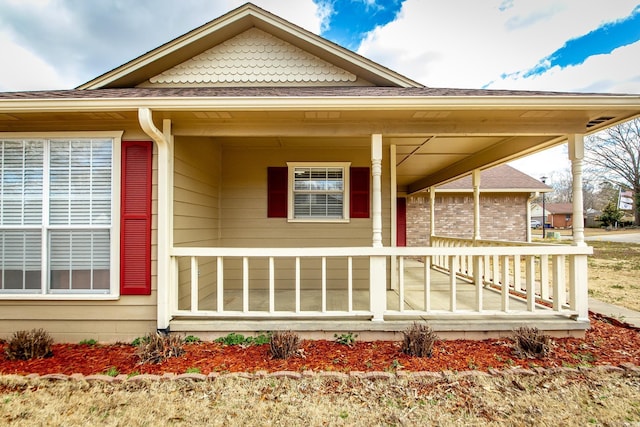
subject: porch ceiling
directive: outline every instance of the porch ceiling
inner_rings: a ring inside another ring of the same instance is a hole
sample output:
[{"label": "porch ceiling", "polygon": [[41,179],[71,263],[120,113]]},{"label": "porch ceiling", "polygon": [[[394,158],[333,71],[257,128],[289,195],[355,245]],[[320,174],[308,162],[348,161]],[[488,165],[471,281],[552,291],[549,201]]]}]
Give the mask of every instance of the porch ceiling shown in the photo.
[{"label": "porch ceiling", "polygon": [[[634,116],[638,112],[631,106],[602,106],[556,107],[531,105],[511,108],[491,106],[460,106],[443,109],[434,105],[394,108],[355,107],[351,106],[330,108],[326,106],[314,108],[308,103],[306,107],[258,108],[232,106],[228,108],[155,109],[154,117],[159,127],[162,119],[171,119],[173,133],[177,136],[210,136],[225,147],[262,148],[271,147],[336,148],[370,147],[370,134],[379,133],[384,136],[384,145],[396,145],[397,182],[400,190],[411,193],[461,176],[477,168],[484,169],[565,142],[569,133],[591,133]],[[137,108],[121,108],[76,111],[45,111],[0,111],[0,132],[69,131],[138,129]]]}]

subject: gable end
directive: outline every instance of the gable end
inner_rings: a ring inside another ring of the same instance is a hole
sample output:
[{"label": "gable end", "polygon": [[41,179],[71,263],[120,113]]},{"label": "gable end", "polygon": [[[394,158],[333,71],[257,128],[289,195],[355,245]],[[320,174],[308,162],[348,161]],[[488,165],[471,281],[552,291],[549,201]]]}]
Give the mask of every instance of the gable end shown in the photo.
[{"label": "gable end", "polygon": [[151,78],[139,87],[212,86],[238,86],[249,85],[253,86],[262,84],[271,86],[320,85],[338,86],[343,85],[372,85],[368,81],[358,80],[357,76],[270,34],[256,28],[252,28],[206,51]]}]

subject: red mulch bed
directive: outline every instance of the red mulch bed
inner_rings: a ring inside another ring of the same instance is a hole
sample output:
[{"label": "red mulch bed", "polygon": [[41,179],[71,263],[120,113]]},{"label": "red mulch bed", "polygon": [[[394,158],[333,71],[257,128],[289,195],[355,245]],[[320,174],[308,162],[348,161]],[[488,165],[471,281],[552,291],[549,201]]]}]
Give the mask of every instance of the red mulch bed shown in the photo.
[{"label": "red mulch bed", "polygon": [[490,339],[481,341],[463,340],[437,341],[431,358],[411,357],[400,352],[400,343],[391,341],[357,342],[352,347],[325,340],[302,340],[302,355],[285,360],[274,360],[269,356],[269,345],[247,346],[227,346],[212,342],[185,344],[186,353],[180,357],[171,359],[159,364],[139,364],[134,347],[126,344],[103,345],[57,344],[53,346],[53,357],[26,361],[7,361],[4,350],[5,344],[0,344],[0,374],[43,374],[58,373],[67,374],[80,373],[86,375],[103,373],[114,369],[121,374],[144,373],[151,374],[174,373],[178,374],[196,368],[204,375],[212,372],[301,371],[393,371],[401,369],[409,371],[454,371],[500,369],[517,366],[526,367],[553,367],[585,365],[620,365],[624,363],[640,365],[640,330],[613,320],[592,314],[592,326],[583,339],[568,338],[554,339],[551,354],[543,359],[517,359],[513,353],[510,339]]}]

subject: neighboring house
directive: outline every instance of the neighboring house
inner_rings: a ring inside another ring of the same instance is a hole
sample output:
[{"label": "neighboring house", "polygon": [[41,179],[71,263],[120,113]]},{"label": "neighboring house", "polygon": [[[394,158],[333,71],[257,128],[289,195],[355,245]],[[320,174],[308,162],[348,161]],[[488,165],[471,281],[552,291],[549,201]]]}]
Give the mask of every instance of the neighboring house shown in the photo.
[{"label": "neighboring house", "polygon": [[[549,212],[547,208],[546,210],[547,205],[545,202],[545,213],[543,213],[542,203],[532,203],[531,206],[531,216],[532,220],[536,220],[540,222],[540,224],[546,223],[545,222],[545,218],[548,218]],[[546,222],[548,228],[549,226],[548,221],[547,223]]]},{"label": "neighboring house", "polygon": [[[568,141],[575,188],[581,189],[584,136],[640,114],[640,96],[626,95],[428,88],[248,3],[72,90],[0,93],[0,334],[6,336],[16,330],[43,326],[59,340],[126,340],[156,329],[198,335],[290,329],[312,333],[401,331],[415,319],[426,319],[440,333],[484,336],[527,324],[563,334],[584,331],[588,326],[587,287],[587,248],[581,227],[574,227],[574,245],[529,245],[525,243],[481,241],[481,171],[522,156]],[[430,247],[397,247],[398,200],[471,173],[473,177],[474,240],[431,236]],[[583,216],[580,191],[573,204],[574,216]]]},{"label": "neighboring house", "polygon": [[[530,201],[540,193],[552,191],[552,188],[508,165],[503,165],[484,170],[480,173],[480,238],[487,240],[502,240],[526,242],[531,240],[530,226],[531,220],[529,216]],[[446,237],[473,239],[474,235],[474,219],[473,186],[471,176],[467,176],[435,187],[435,230],[430,230],[430,194],[426,190],[407,197],[406,206],[406,242],[407,246],[430,246],[430,234]]]},{"label": "neighboring house", "polygon": [[564,229],[573,227],[573,205],[570,203],[546,203],[545,206],[547,213],[546,221],[550,228],[557,228]]},{"label": "neighboring house", "polygon": [[[571,228],[573,227],[573,203],[553,203],[545,202],[545,223],[547,228],[556,228],[560,229]],[[532,218],[538,219],[542,217],[542,208],[541,204],[534,204],[532,211]]]}]

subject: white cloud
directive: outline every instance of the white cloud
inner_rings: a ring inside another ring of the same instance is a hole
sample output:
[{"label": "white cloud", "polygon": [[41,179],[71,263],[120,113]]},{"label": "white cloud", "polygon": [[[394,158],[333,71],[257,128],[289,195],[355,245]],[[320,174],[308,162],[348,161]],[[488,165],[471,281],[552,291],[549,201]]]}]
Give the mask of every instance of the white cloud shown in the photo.
[{"label": "white cloud", "polygon": [[[371,58],[428,86],[478,88],[500,80],[501,75],[530,69],[542,59],[564,45],[567,40],[586,34],[604,23],[629,15],[638,1],[624,0],[613,2],[604,7],[598,2],[586,2],[582,0],[551,0],[503,2],[499,0],[476,1],[472,0],[451,0],[439,2],[428,2],[421,0],[407,0],[396,20],[369,33],[359,49],[359,53]],[[577,86],[572,83],[561,90],[575,90],[586,85]],[[518,83],[518,88],[526,89],[527,80]],[[592,76],[592,80],[599,80],[598,75]]]},{"label": "white cloud", "polygon": [[[51,89],[69,89],[91,79],[207,22],[244,4],[246,0],[192,0],[188,3],[171,0],[137,0],[131,3],[112,0],[97,1],[93,3],[68,0],[6,0],[0,3],[0,51],[10,61],[4,61],[0,70],[0,91]],[[283,2],[279,0],[254,0],[256,5],[312,32],[319,34],[322,20],[321,11],[311,0],[297,0],[293,2]]]},{"label": "white cloud", "polygon": [[11,66],[4,65],[0,67],[0,91],[27,90],[34,90],[58,88],[71,87],[73,79],[68,76],[63,76],[51,65],[27,49],[17,44],[6,34],[0,33],[0,50],[4,58],[10,58]]},{"label": "white cloud", "polygon": [[[316,4],[311,0],[297,0],[293,1],[271,0],[251,0],[255,5],[264,9],[303,28],[316,34],[319,34],[321,30],[321,25],[326,16],[327,11],[322,7]],[[239,5],[246,3],[246,0],[239,0],[235,2]]]},{"label": "white cloud", "polygon": [[511,77],[503,80],[496,81],[488,88],[498,88],[565,91],[601,92],[618,93],[640,93],[640,70],[637,65],[640,54],[640,41],[617,49],[610,54],[593,56],[578,66],[572,66],[561,69],[557,66],[553,67],[543,74],[526,78]]}]

